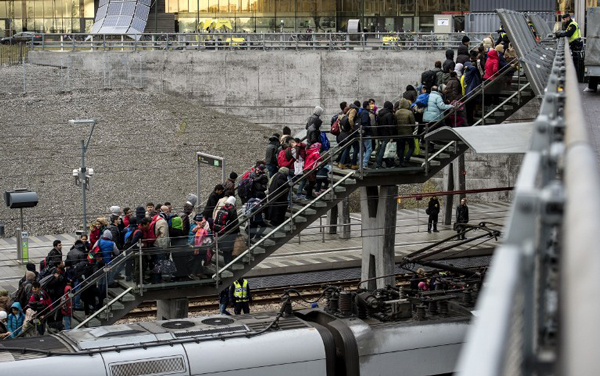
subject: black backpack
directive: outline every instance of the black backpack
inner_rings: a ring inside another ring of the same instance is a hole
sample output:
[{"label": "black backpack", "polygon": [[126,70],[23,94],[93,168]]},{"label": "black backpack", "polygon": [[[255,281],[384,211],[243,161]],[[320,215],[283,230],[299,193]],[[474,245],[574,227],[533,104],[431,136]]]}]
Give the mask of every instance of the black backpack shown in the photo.
[{"label": "black backpack", "polygon": [[127,234],[126,235],[125,244],[124,242],[123,250],[127,250],[128,249],[134,244],[133,241],[134,236],[135,238],[136,233],[141,231],[141,230],[137,228]]},{"label": "black backpack", "polygon": [[428,71],[423,72],[421,78],[421,83],[429,89],[435,84],[436,80],[436,72],[432,70],[428,70]]},{"label": "black backpack", "polygon": [[219,235],[224,235],[227,222],[229,213],[228,210],[224,207],[220,209],[219,209],[215,218],[214,221],[213,229],[215,233]]}]

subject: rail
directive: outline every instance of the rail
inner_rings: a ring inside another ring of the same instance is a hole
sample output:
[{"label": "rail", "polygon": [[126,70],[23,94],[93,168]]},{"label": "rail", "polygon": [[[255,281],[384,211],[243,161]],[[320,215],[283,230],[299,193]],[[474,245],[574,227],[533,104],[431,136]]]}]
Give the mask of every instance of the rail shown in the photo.
[{"label": "rail", "polygon": [[[113,50],[124,51],[161,50],[169,51],[176,50],[255,50],[260,51],[283,50],[371,50],[375,49],[388,51],[456,49],[461,43],[464,33],[412,33],[406,32],[374,33],[242,33],[230,32],[232,33],[155,33],[131,35],[121,34],[87,34],[83,33],[63,34],[41,33],[41,40],[31,40],[26,43],[33,50],[70,51],[88,50],[97,51],[109,51]],[[486,33],[468,33],[473,43],[478,43],[490,35]]]},{"label": "rail", "polygon": [[481,298],[477,306],[478,316],[468,335],[458,363],[459,374],[464,376],[477,375],[555,374],[574,375],[594,375],[600,367],[600,361],[594,351],[594,344],[600,334],[596,313],[600,307],[600,303],[594,298],[599,280],[600,253],[596,252],[600,204],[597,193],[600,189],[600,179],[595,151],[589,140],[580,99],[577,79],[566,37],[559,40],[539,115],[535,122],[532,145],[523,162],[516,186],[504,243],[496,250]]},{"label": "rail", "polygon": [[85,326],[85,325],[97,316],[102,312],[106,310],[115,303],[130,292],[133,288],[134,287],[129,287],[109,302],[77,325],[74,329],[78,329]]}]

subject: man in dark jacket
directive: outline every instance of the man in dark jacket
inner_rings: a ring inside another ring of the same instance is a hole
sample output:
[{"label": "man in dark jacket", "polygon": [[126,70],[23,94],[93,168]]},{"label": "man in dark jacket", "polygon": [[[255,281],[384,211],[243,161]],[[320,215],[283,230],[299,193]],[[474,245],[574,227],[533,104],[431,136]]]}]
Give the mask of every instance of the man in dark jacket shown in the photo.
[{"label": "man in dark jacket", "polygon": [[48,254],[46,258],[47,263],[46,268],[51,268],[56,267],[60,264],[62,263],[62,244],[60,240],[54,240],[53,243],[53,248]]},{"label": "man in dark jacket", "polygon": [[430,199],[427,210],[428,217],[428,233],[434,232],[439,232],[437,229],[438,217],[440,210],[440,204],[436,196],[435,196]]},{"label": "man in dark jacket", "polygon": [[267,177],[271,178],[277,172],[278,168],[277,158],[278,154],[279,147],[281,146],[280,141],[280,137],[278,134],[274,134],[269,137],[269,143],[267,146],[265,159],[266,167],[270,176]]},{"label": "man in dark jacket", "polygon": [[376,118],[374,113],[371,107],[370,101],[363,101],[363,109],[360,115],[361,117],[361,125],[363,130],[362,135],[367,139],[363,139],[363,160],[361,161],[363,168],[368,168],[368,164],[373,150],[372,147],[372,140],[368,138],[373,137],[373,128],[376,124]]},{"label": "man in dark jacket", "polygon": [[458,64],[459,63],[464,65],[465,63],[466,62],[470,60],[469,51],[470,38],[467,35],[463,36],[461,45],[458,47],[456,63]]},{"label": "man in dark jacket", "polygon": [[237,316],[243,311],[246,315],[250,312],[249,308],[249,304],[252,300],[249,284],[247,280],[241,277],[237,280],[236,280],[230,288],[230,300],[234,307],[234,312]]},{"label": "man in dark jacket", "polygon": [[230,288],[232,287],[228,287],[221,291],[219,295],[219,312],[220,314],[230,316],[231,314],[227,309],[230,303],[229,299],[230,293]]},{"label": "man in dark jacket", "polygon": [[[391,136],[396,134],[396,128],[391,126],[396,125],[396,123],[393,111],[393,105],[389,100],[384,103],[383,109],[379,110],[378,116],[379,122],[378,120],[377,132],[378,136]],[[391,139],[387,138],[381,140],[381,144],[379,150],[376,161],[376,168],[383,168],[384,156],[386,147],[390,140]],[[387,167],[393,167],[393,162],[390,164],[388,160],[386,163]]]},{"label": "man in dark jacket", "polygon": [[442,68],[443,72],[448,74],[455,69],[454,55],[454,51],[452,50],[447,50],[445,54],[446,55],[446,59],[443,64]]},{"label": "man in dark jacket", "polygon": [[230,175],[223,184],[224,190],[224,195],[227,196],[231,196],[235,195],[235,190],[236,180],[238,176],[236,172],[231,172]]},{"label": "man in dark jacket", "polygon": [[316,106],[314,110],[312,115],[309,118],[307,122],[306,127],[307,131],[309,129],[311,125],[316,125],[317,130],[322,125],[322,121],[320,118],[324,111],[320,106]]},{"label": "man in dark jacket", "polygon": [[120,217],[116,215],[112,215],[110,218],[110,223],[107,229],[111,231],[112,239],[119,250],[122,249],[123,244],[122,241],[122,237],[120,227],[122,222]]},{"label": "man in dark jacket", "polygon": [[321,122],[320,118],[318,122],[314,122],[308,127],[307,132],[307,136],[306,140],[307,148],[311,145],[315,143],[319,143],[321,141],[320,138],[321,133],[320,128],[322,121]]},{"label": "man in dark jacket", "polygon": [[456,230],[458,234],[458,240],[462,240],[466,239],[464,232],[465,228],[459,225],[464,224],[469,222],[469,216],[468,207],[466,204],[466,199],[464,198],[460,200],[460,205],[456,209]]},{"label": "man in dark jacket", "polygon": [[68,253],[66,257],[66,263],[68,263],[74,267],[81,262],[87,262],[87,252],[84,244],[81,240],[77,240],[71,248]]},{"label": "man in dark jacket", "polygon": [[202,213],[204,217],[208,220],[212,228],[212,217],[214,209],[221,198],[224,197],[224,188],[222,184],[217,184],[214,188],[213,192],[210,194],[204,209]]},{"label": "man in dark jacket", "polygon": [[[34,281],[39,279],[39,274],[36,270],[35,268],[35,264],[28,262],[26,265],[26,273],[29,272],[30,272],[34,273],[35,277]],[[28,274],[25,274],[19,282],[19,288],[26,280],[26,275]],[[1,306],[0,308],[1,310]]]}]

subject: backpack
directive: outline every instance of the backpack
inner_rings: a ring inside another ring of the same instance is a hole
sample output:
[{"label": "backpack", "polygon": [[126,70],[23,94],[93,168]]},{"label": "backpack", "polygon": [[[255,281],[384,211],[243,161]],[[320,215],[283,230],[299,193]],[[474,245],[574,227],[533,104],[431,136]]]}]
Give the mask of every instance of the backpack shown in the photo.
[{"label": "backpack", "polygon": [[246,199],[252,195],[254,180],[251,176],[241,180],[238,186],[238,195],[242,198]]},{"label": "backpack", "polygon": [[[255,167],[252,167],[251,169],[245,172],[242,176],[240,180],[245,180],[245,179],[249,178],[251,174],[255,171]],[[241,181],[240,182],[241,185]]]},{"label": "backpack", "polygon": [[41,260],[39,265],[40,267],[40,273],[47,267],[48,263],[47,257],[46,257]]},{"label": "backpack", "polygon": [[142,230],[136,228],[136,229],[127,232],[125,236],[125,240],[123,249],[125,250],[130,248],[133,244],[133,240],[135,236],[135,234]]},{"label": "backpack", "polygon": [[332,135],[336,136],[340,134],[340,121],[338,117],[333,123],[331,127],[330,132]]},{"label": "backpack", "polygon": [[224,207],[220,209],[219,210],[214,220],[213,227],[214,232],[218,234],[219,235],[223,235],[225,232],[225,230],[228,219],[229,211]]},{"label": "backpack", "polygon": [[321,147],[321,151],[326,151],[330,149],[330,143],[325,132],[321,132],[320,137]]},{"label": "backpack", "polygon": [[428,71],[423,72],[421,76],[421,83],[429,89],[435,84],[436,80],[436,72],[432,70],[428,70]]},{"label": "backpack", "polygon": [[87,259],[88,259],[88,263],[93,264],[103,260],[101,259],[103,259],[101,250],[100,249],[99,245],[95,245],[92,249],[88,254]]},{"label": "backpack", "polygon": [[134,232],[136,228],[132,228],[128,226],[126,229],[125,233],[123,237],[123,244],[125,244],[130,237],[133,232]]},{"label": "backpack", "polygon": [[339,120],[341,131],[346,132],[350,132],[351,130],[350,121],[349,123],[349,118],[348,113],[340,115]]}]

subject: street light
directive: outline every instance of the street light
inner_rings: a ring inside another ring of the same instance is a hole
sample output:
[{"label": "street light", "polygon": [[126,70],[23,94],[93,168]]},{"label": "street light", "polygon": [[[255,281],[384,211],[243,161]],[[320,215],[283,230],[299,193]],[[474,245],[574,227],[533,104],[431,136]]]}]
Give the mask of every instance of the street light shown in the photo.
[{"label": "street light", "polygon": [[69,124],[77,126],[82,125],[92,125],[90,133],[86,143],[85,140],[81,140],[81,168],[78,170],[73,170],[73,174],[75,177],[75,181],[76,185],[81,184],[82,188],[83,216],[83,231],[85,231],[87,226],[86,203],[86,191],[89,185],[89,180],[93,174],[93,169],[86,169],[85,160],[85,154],[87,151],[97,121],[94,119],[75,119],[67,121]]}]

